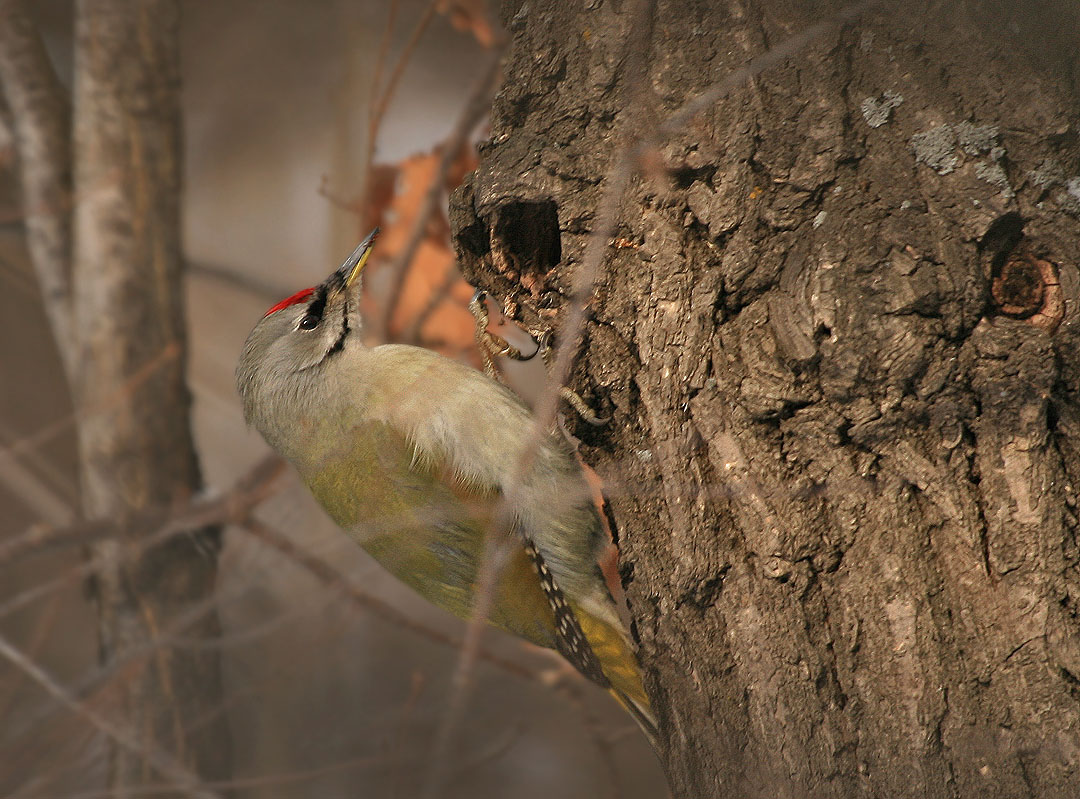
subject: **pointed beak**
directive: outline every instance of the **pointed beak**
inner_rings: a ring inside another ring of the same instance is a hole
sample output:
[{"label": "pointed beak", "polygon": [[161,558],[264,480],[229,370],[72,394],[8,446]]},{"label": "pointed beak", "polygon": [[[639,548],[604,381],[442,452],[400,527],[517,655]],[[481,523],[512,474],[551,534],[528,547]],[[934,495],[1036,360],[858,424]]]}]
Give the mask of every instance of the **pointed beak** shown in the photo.
[{"label": "pointed beak", "polygon": [[376,227],[356,248],[337,270],[334,277],[340,279],[342,285],[346,291],[354,284],[365,266],[371,253],[375,241],[381,229]]}]

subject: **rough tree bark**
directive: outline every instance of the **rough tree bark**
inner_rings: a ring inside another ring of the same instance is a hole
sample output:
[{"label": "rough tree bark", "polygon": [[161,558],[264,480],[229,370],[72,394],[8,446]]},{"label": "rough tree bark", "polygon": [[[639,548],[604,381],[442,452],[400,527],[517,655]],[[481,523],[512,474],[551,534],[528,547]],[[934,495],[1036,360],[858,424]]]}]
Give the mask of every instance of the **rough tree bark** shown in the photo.
[{"label": "rough tree bark", "polygon": [[[77,407],[95,411],[80,418],[79,433],[83,511],[88,518],[121,518],[139,509],[187,501],[202,486],[189,420],[190,399],[185,379],[185,345],[179,216],[180,200],[179,9],[176,0],[80,0],[76,10],[74,107],[75,205],[73,285],[81,367],[74,379]],[[142,654],[142,665],[120,686],[122,710],[131,727],[209,781],[228,777],[230,748],[216,649],[168,645],[160,640],[163,632],[183,628],[185,637],[217,639],[221,631],[213,602],[218,531],[208,530],[174,538],[131,561],[116,540],[95,546],[105,563],[96,578],[103,651],[114,660]],[[119,748],[113,750],[111,784],[120,790],[161,780],[141,757]]]},{"label": "rough tree bark", "polygon": [[[675,791],[681,797],[1070,797],[1080,795],[1080,631],[1076,488],[1080,479],[1080,352],[1077,313],[1080,194],[1079,15],[1074,2],[887,2],[825,35],[716,103],[648,152],[621,205],[616,232],[592,301],[571,385],[612,422],[600,430],[578,424],[582,455],[604,476],[647,683],[662,721],[663,755]],[[626,104],[626,39],[634,2],[507,0],[503,13],[513,41],[479,167],[451,199],[455,242],[468,279],[499,296],[526,326],[558,331],[613,157],[628,139],[617,133],[626,118],[629,138],[653,135],[662,119],[738,66],[841,8],[830,0],[660,0],[645,22],[647,81],[639,104]]]},{"label": "rough tree bark", "polygon": [[[176,0],[79,0],[76,17],[72,129],[68,124],[68,105],[22,0],[0,2],[0,80],[14,117],[29,244],[75,403],[79,450],[81,514],[87,520],[112,520],[120,531],[138,514],[183,504],[202,486],[189,420],[179,220],[180,197],[179,12]],[[115,670],[104,702],[105,716],[119,732],[110,742],[109,787],[119,795],[170,783],[182,795],[201,794],[193,782],[229,777],[230,742],[224,709],[217,647],[168,643],[169,636],[211,641],[221,635],[214,597],[219,530],[210,527],[141,551],[119,537],[90,546],[100,565],[92,588],[98,608],[102,660]]]}]

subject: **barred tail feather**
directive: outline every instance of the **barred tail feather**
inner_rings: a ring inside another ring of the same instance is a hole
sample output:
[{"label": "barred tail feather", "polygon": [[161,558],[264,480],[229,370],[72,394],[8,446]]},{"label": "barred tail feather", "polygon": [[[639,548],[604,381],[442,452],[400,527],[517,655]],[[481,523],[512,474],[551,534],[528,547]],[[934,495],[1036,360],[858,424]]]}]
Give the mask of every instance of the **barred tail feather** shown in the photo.
[{"label": "barred tail feather", "polygon": [[571,603],[581,628],[603,673],[604,681],[599,681],[637,722],[655,749],[657,741],[657,721],[642,683],[640,668],[636,657],[623,631],[581,609],[576,603]]},{"label": "barred tail feather", "polygon": [[[566,596],[556,582],[543,557],[533,542],[526,539],[523,547],[535,569],[552,613],[554,647],[582,674],[600,686],[607,689],[637,722],[655,749],[657,740],[657,723],[642,683],[639,664],[625,632],[618,621],[611,596],[601,584],[591,604],[596,613],[588,611],[587,605]],[[611,605],[610,614],[606,613],[607,605]],[[609,615],[610,621],[601,617]]]},{"label": "barred tail feather", "polygon": [[636,722],[649,741],[655,751],[658,746],[658,730],[657,721],[647,700],[644,704],[613,687],[609,689],[611,694]]}]

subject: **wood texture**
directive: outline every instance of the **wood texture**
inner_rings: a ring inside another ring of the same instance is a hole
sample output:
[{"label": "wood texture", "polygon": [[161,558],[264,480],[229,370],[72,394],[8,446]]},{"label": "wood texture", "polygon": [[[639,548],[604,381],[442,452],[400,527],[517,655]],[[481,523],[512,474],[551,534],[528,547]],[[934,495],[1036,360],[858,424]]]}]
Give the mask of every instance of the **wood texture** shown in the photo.
[{"label": "wood texture", "polygon": [[[605,479],[648,685],[660,718],[671,785],[681,797],[1071,797],[1080,793],[1080,600],[1075,487],[1080,476],[1077,313],[1080,177],[1077,8],[1064,2],[889,3],[818,40],[709,108],[648,153],[623,203],[618,229],[594,297],[572,384],[610,424],[600,429],[577,425],[584,457]],[[502,298],[527,327],[558,330],[616,146],[617,121],[633,110],[642,135],[732,70],[841,7],[839,3],[660,1],[652,21],[644,109],[619,106],[629,2],[511,2],[503,12],[513,39],[481,164],[451,199],[455,240],[468,280]]]},{"label": "wood texture", "polygon": [[22,209],[27,241],[54,337],[66,370],[70,373],[74,364],[71,291],[71,193],[70,114],[69,101],[28,12],[26,0],[3,0],[0,4],[0,84],[9,109],[19,158],[19,180],[22,191]]},{"label": "wood texture", "polygon": [[[76,7],[74,113],[75,207],[74,314],[78,336],[74,394],[81,413],[78,428],[82,504],[87,519],[124,519],[143,510],[185,501],[202,487],[189,421],[190,398],[184,376],[186,357],[180,247],[180,142],[178,4],[172,0],[81,0]],[[216,647],[170,645],[168,637],[217,639],[221,631],[213,598],[218,530],[195,530],[131,559],[119,541],[99,542],[92,549],[106,564],[95,578],[94,596],[99,606],[102,652],[106,658],[131,662],[130,672],[109,697],[129,727],[140,731],[148,744],[171,754],[205,780],[228,778],[230,749]],[[116,747],[111,753],[110,784],[120,796],[133,788],[167,781],[138,755]]]}]

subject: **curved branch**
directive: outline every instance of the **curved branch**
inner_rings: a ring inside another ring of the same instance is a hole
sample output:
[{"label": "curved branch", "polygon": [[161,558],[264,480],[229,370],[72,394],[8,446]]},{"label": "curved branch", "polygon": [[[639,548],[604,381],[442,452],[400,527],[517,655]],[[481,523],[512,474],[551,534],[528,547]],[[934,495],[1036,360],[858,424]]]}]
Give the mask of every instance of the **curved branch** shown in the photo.
[{"label": "curved branch", "polygon": [[13,117],[12,126],[19,159],[19,173],[28,246],[59,352],[70,381],[74,356],[71,327],[71,227],[70,223],[71,189],[70,113],[68,97],[54,70],[39,34],[27,11],[24,0],[0,0],[0,83]]}]

